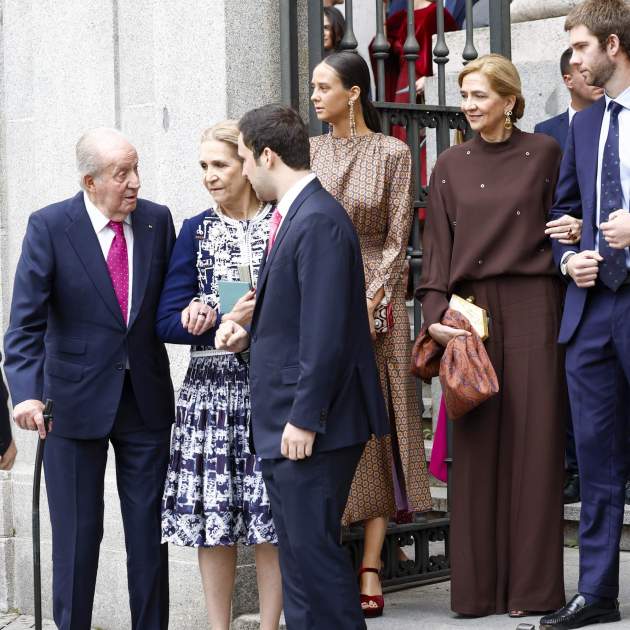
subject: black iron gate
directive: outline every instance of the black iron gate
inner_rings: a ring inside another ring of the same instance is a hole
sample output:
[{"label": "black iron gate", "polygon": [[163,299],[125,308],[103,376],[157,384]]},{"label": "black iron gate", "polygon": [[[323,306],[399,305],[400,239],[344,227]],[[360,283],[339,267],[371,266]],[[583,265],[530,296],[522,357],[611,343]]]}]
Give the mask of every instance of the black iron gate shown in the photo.
[{"label": "black iron gate", "polygon": [[[420,129],[435,129],[436,155],[449,147],[451,131],[457,128],[467,135],[469,131],[466,120],[458,106],[446,104],[446,68],[450,52],[446,42],[444,18],[445,0],[433,0],[437,6],[437,28],[436,43],[433,49],[433,59],[437,67],[437,104],[412,102],[408,103],[394,103],[385,101],[385,62],[389,55],[390,45],[385,35],[384,0],[344,0],[346,28],[339,48],[354,51],[358,45],[353,26],[353,10],[366,2],[375,1],[376,20],[372,50],[376,61],[376,107],[381,114],[384,132],[388,133],[392,125],[404,126],[413,161],[414,191],[414,219],[408,252],[414,289],[419,283],[422,261],[422,225],[417,211],[426,206],[427,190],[421,183],[421,160]],[[448,542],[449,518],[448,498],[443,510],[415,516],[412,523],[389,525],[383,551],[382,581],[385,591],[450,579]],[[298,18],[298,0],[279,0],[280,12],[282,76],[282,99],[299,110],[299,47]],[[511,57],[510,14],[510,0],[489,0],[490,50]],[[306,4],[308,23],[308,56],[309,76],[323,57],[323,0],[303,0]],[[403,49],[408,71],[409,95],[416,94],[415,64],[420,48],[415,36],[414,0],[407,0],[407,37]],[[474,0],[465,0],[466,29],[465,44],[461,54],[465,64],[478,56],[474,42],[473,19]],[[357,568],[360,564],[363,548],[363,529],[353,527],[344,532],[344,542]],[[322,134],[322,126],[309,102],[309,128],[312,135]],[[416,299],[414,303],[414,333],[418,333],[421,323],[420,306]],[[399,548],[413,546],[413,558],[401,559]]]}]

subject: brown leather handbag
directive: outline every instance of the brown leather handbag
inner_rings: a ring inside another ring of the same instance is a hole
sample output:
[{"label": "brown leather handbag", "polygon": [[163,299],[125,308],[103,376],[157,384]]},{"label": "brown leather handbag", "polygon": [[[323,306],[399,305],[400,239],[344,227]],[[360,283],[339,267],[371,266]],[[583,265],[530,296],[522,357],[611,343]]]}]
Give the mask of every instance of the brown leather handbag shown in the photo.
[{"label": "brown leather handbag", "polygon": [[449,308],[442,318],[442,324],[471,332],[471,336],[461,336],[452,339],[445,348],[431,338],[426,328],[422,329],[415,342],[412,351],[411,372],[428,383],[432,377],[439,376],[447,410],[448,417],[452,420],[460,418],[499,391],[498,379],[482,341],[465,316]]}]

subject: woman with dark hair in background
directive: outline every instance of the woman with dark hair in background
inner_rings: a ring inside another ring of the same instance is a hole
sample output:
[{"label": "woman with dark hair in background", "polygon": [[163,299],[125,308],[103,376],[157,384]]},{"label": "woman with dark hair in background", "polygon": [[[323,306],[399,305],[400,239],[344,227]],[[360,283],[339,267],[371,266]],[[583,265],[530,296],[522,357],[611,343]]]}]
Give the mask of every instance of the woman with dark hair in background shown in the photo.
[{"label": "woman with dark hair in background", "polygon": [[342,13],[334,7],[328,6],[323,8],[323,24],[324,38],[323,42],[325,55],[338,51],[345,31],[345,19]]},{"label": "woman with dark hair in background", "polygon": [[409,371],[410,353],[409,321],[406,309],[403,270],[413,211],[411,189],[411,156],[406,143],[380,133],[380,118],[369,99],[370,77],[367,64],[357,53],[344,51],[329,55],[314,70],[312,99],[318,118],[331,126],[331,133],[311,139],[311,166],[325,187],[347,210],[358,233],[364,262],[366,282],[366,303],[384,397],[388,402],[392,436],[369,441],[357,469],[344,516],[344,524],[364,521],[365,541],[360,579],[362,606],[366,616],[379,616],[383,609],[382,591],[378,575],[381,564],[381,553],[388,520],[399,512],[410,513],[431,509],[431,500],[424,451],[421,417],[414,383]]}]

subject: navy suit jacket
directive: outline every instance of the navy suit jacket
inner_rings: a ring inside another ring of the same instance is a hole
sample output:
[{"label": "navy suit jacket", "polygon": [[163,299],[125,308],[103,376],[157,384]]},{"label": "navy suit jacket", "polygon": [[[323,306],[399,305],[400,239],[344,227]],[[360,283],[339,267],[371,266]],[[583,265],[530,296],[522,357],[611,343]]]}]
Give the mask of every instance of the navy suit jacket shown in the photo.
[{"label": "navy suit jacket", "polygon": [[[552,241],[555,261],[559,265],[564,254],[569,251],[593,250],[595,246],[596,228],[596,186],[599,140],[605,108],[605,96],[591,106],[575,115],[571,124],[561,166],[551,218],[556,219],[567,213],[583,220],[582,233],[579,245],[562,245],[556,240]],[[569,343],[581,320],[587,295],[588,289],[579,288],[572,280],[568,285],[562,322],[559,337],[560,343]]]},{"label": "navy suit jacket", "polygon": [[534,133],[543,133],[552,137],[556,140],[562,149],[564,150],[569,129],[569,113],[568,110],[556,116],[536,124],[534,129]]},{"label": "navy suit jacket", "polygon": [[268,258],[263,262],[257,285],[257,300],[251,327],[251,357],[250,374],[253,439],[257,455],[267,459],[281,458],[281,438],[286,422],[316,432],[314,451],[323,452],[365,442],[374,434],[382,437],[389,429],[367,318],[363,264],[358,239],[353,225],[345,210],[315,179],[304,188],[288,210]]},{"label": "navy suit jacket", "polygon": [[112,428],[120,401],[128,360],[132,385],[143,422],[150,429],[167,429],[174,419],[174,400],[167,353],[155,332],[155,314],[174,239],[174,229],[169,208],[140,199],[132,215],[133,243],[133,283],[129,324],[125,324],[99,243],[80,192],[74,197],[46,207],[31,214],[16,271],[9,327],[5,336],[5,370],[14,405],[28,399],[44,400],[50,397],[54,402],[54,431],[59,436],[78,439],[94,439],[106,436]]}]

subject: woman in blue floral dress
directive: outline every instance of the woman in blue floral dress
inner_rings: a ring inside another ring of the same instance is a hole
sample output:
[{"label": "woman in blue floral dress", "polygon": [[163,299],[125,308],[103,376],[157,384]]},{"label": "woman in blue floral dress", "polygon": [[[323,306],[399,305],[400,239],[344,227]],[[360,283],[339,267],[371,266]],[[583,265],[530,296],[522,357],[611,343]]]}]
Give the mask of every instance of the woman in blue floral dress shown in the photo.
[{"label": "woman in blue floral dress", "polygon": [[280,572],[275,544],[277,540],[259,460],[249,450],[250,400],[248,366],[243,357],[214,349],[214,333],[219,319],[232,319],[244,326],[251,321],[255,299],[253,290],[243,296],[228,314],[221,311],[218,281],[238,281],[242,272],[247,269],[255,284],[268,236],[268,224],[273,208],[259,202],[248,181],[242,174],[242,165],[237,154],[238,127],[235,121],[224,121],[205,131],[201,138],[200,157],[204,185],[213,197],[215,206],[184,222],[175,245],[161,297],[157,318],[158,335],[166,342],[191,344],[191,360],[179,393],[162,508],[162,540],[176,545],[197,547],[210,625],[215,630],[229,630],[236,563],[237,543],[255,546],[262,630],[277,630],[282,605]]}]

